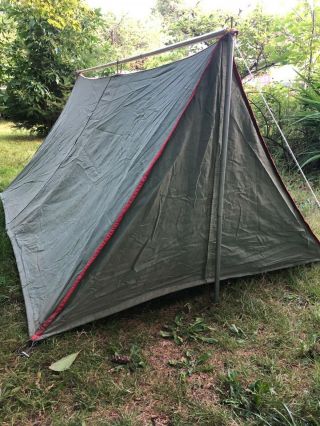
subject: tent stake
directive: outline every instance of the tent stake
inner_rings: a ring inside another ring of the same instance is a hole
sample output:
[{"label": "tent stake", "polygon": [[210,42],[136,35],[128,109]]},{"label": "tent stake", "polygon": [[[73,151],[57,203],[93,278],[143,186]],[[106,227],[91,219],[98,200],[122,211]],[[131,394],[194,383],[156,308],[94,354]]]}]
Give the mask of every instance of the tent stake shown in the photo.
[{"label": "tent stake", "polygon": [[119,60],[104,64],[84,69],[78,70],[76,72],[78,75],[84,73],[84,72],[102,70],[102,69],[117,65],[122,64],[133,61],[156,55],[173,50],[178,48],[187,46],[211,39],[220,37],[227,33],[228,29],[224,28],[224,29],[213,32],[208,33],[189,39],[173,44],[166,46],[162,48],[140,54]]},{"label": "tent stake", "polygon": [[217,219],[216,242],[215,276],[215,281],[214,302],[219,303],[220,285],[221,261],[222,225],[223,227],[223,208],[224,202],[225,182],[227,159],[229,128],[230,115],[232,82],[233,70],[234,40],[234,33],[230,32],[227,40],[228,46],[228,50],[226,76],[225,100],[223,121],[222,140],[219,175],[217,209]]}]

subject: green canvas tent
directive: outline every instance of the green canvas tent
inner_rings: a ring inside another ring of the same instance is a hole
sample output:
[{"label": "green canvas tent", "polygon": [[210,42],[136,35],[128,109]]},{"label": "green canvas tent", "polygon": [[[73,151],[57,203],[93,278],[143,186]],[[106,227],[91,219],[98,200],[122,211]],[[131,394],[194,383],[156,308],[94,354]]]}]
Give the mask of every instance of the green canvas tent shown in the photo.
[{"label": "green canvas tent", "polygon": [[[244,91],[235,65],[228,67],[232,34],[226,33],[215,44],[188,58],[153,69],[131,74],[91,79],[79,76],[63,112],[35,156],[1,196],[5,210],[7,231],[14,249],[24,294],[31,340],[39,340],[165,294],[215,281],[219,216],[218,208],[221,191],[223,140],[227,138],[226,164],[224,181],[221,254],[219,262],[221,279],[251,275],[320,260],[320,245],[291,198],[279,176],[261,136]],[[225,107],[229,100],[230,111]]]}]

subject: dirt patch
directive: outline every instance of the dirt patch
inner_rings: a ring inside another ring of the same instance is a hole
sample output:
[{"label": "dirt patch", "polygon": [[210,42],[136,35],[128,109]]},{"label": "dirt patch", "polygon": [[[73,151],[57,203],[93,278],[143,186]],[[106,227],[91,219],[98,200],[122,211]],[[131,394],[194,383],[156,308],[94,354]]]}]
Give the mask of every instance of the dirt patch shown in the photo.
[{"label": "dirt patch", "polygon": [[160,401],[154,398],[152,387],[148,382],[143,385],[141,385],[141,389],[143,389],[143,393],[138,397],[133,398],[123,409],[120,414],[129,416],[133,414],[138,421],[140,426],[166,426],[171,424],[169,416],[163,413],[161,413],[161,409],[159,409],[159,405]]},{"label": "dirt patch", "polygon": [[219,396],[217,384],[217,377],[215,373],[198,373],[194,374],[187,379],[189,384],[187,394],[188,398],[193,401],[202,405],[209,407],[219,404]]},{"label": "dirt patch", "polygon": [[180,359],[183,355],[183,348],[178,346],[172,341],[163,339],[159,339],[156,343],[148,348],[148,351],[145,351],[145,355],[151,367],[159,374],[167,376],[173,375],[172,374],[173,369],[167,365],[170,360],[175,360]]}]

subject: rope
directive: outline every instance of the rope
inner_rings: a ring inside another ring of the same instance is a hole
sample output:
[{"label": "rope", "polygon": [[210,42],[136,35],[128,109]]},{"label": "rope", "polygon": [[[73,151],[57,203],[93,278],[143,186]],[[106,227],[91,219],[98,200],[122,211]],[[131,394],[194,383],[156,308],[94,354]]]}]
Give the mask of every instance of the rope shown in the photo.
[{"label": "rope", "polygon": [[[304,179],[306,183],[306,184],[314,198],[317,206],[320,208],[320,202],[317,197],[309,182],[298,161],[289,144],[272,111],[261,89],[257,88],[258,91],[263,100],[264,103],[268,111],[278,130],[289,152],[297,167]],[[235,46],[240,56],[244,63],[251,78],[255,78],[254,77],[237,43],[238,42],[235,42]]]}]

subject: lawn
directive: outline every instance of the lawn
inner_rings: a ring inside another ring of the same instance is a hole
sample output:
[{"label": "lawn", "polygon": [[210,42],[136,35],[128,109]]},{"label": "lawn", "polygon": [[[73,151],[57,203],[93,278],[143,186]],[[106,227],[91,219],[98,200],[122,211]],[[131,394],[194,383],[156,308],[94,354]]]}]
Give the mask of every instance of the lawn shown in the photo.
[{"label": "lawn", "polygon": [[[217,307],[209,301],[207,288],[189,290],[154,301],[46,340],[32,350],[30,358],[18,356],[15,350],[27,340],[27,326],[23,300],[11,245],[5,233],[3,212],[1,208],[0,249],[0,315],[1,335],[0,358],[0,425],[7,425],[191,425],[320,425],[320,265],[312,265],[223,283],[220,303]],[[0,124],[0,190],[4,189],[29,160],[41,142],[24,132],[14,130],[7,122]],[[289,188],[315,232],[320,235],[319,215],[308,199],[308,194],[296,176],[286,177]],[[59,374],[47,368],[53,362],[78,350],[80,354],[70,369]]]}]

